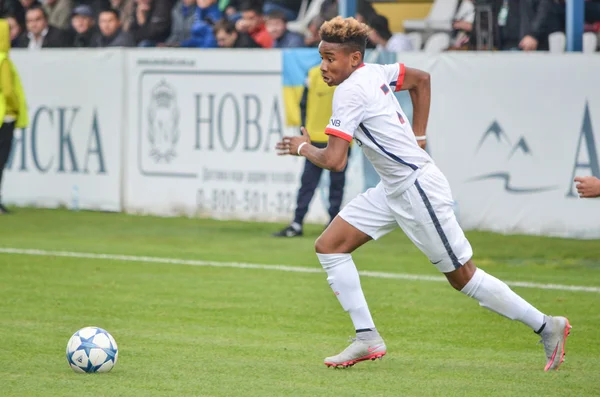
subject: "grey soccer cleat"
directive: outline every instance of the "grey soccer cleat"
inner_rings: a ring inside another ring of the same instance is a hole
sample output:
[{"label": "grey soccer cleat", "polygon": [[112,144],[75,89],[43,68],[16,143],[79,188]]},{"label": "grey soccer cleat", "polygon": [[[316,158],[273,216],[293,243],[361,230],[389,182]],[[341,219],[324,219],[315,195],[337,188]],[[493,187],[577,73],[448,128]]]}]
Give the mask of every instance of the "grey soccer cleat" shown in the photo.
[{"label": "grey soccer cleat", "polygon": [[324,363],[327,367],[342,368],[346,368],[352,366],[360,361],[380,359],[386,354],[386,346],[383,339],[379,338],[371,340],[359,340],[351,337],[352,344],[339,354],[334,356],[325,358]]},{"label": "grey soccer cleat", "polygon": [[567,318],[563,317],[553,317],[547,316],[547,320],[546,327],[542,330],[541,335],[542,338],[540,342],[543,343],[547,361],[544,371],[553,370],[558,370],[559,367],[564,360],[565,352],[565,346],[566,340],[570,333],[571,326]]}]

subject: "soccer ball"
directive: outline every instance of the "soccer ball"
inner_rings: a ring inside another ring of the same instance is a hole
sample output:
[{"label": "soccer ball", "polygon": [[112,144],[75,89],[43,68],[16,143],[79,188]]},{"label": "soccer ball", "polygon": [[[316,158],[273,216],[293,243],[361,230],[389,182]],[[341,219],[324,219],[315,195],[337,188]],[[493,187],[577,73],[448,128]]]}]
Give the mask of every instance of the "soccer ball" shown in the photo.
[{"label": "soccer ball", "polygon": [[114,339],[108,332],[103,329],[95,327],[87,327],[79,330],[71,337],[67,345],[66,352],[66,358],[71,368],[78,373],[98,373],[108,372],[113,368],[117,361],[118,357],[118,348]]}]

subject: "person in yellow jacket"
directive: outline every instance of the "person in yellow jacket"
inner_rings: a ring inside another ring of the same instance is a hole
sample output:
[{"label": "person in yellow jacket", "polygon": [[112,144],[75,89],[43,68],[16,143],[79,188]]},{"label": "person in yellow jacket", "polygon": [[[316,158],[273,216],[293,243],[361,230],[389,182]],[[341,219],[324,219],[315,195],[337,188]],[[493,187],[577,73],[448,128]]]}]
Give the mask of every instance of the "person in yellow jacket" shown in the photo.
[{"label": "person in yellow jacket", "polygon": [[[302,125],[309,131],[312,144],[320,148],[327,147],[328,137],[324,132],[328,124],[332,111],[332,103],[335,87],[330,87],[323,81],[319,65],[309,70],[300,104]],[[297,203],[293,222],[282,230],[272,235],[276,237],[294,237],[303,235],[303,223],[315,191],[319,183],[323,169],[306,160],[297,197]],[[330,222],[337,215],[341,207],[345,183],[346,168],[340,172],[330,172],[329,203]]]},{"label": "person in yellow jacket", "polygon": [[[8,22],[4,19],[0,19],[0,188],[1,188],[3,172],[12,147],[12,142],[15,128],[23,128],[27,126],[28,122],[27,110],[24,92],[21,82],[15,67],[9,57],[10,45],[10,31]],[[9,213],[2,203],[0,194],[0,214],[4,214]]]}]

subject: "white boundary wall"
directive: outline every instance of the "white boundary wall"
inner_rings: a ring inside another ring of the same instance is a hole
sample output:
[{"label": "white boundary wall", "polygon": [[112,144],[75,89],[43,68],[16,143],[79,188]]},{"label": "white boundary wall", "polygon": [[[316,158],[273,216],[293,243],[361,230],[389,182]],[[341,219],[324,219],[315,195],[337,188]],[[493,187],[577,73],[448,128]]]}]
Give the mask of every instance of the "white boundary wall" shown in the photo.
[{"label": "white boundary wall", "polygon": [[51,207],[70,205],[74,199],[79,208],[117,211],[122,210],[121,189],[121,147],[123,111],[123,91],[125,82],[123,70],[124,53],[117,51],[72,51],[45,51],[33,53],[22,51],[12,51],[11,56],[19,71],[27,95],[30,123],[27,129],[15,131],[12,155],[6,171],[2,190],[5,201],[18,204]]}]

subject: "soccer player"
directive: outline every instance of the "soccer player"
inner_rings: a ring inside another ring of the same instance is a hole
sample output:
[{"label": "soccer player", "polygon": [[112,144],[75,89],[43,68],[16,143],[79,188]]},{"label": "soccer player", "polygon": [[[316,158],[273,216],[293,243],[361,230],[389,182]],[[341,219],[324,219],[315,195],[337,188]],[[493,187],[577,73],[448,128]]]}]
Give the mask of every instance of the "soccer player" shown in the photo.
[{"label": "soccer player", "polygon": [[[428,73],[399,64],[381,65],[363,63],[368,27],[352,18],[335,17],[320,28],[321,40],[319,50],[322,59],[321,70],[324,81],[331,86],[337,86],[333,98],[332,115],[325,132],[330,136],[327,147],[318,148],[310,144],[308,132],[303,128],[301,136],[283,138],[276,146],[279,154],[303,156],[317,166],[334,171],[342,170],[346,165],[349,142],[353,139],[360,145],[381,178],[381,182],[349,202],[314,244],[318,258],[327,274],[327,279],[343,309],[349,313],[356,331],[356,339],[339,354],[325,358],[325,365],[335,367],[348,367],[360,361],[384,357],[387,347],[375,326],[361,287],[358,273],[351,254],[358,247],[399,227],[446,277],[453,288],[477,300],[480,305],[510,319],[522,322],[541,336],[547,359],[544,370],[557,369],[564,358],[565,341],[571,327],[567,318],[545,315],[511,290],[505,283],[476,267],[472,260],[472,249],[453,213],[451,190],[445,177],[424,150],[430,102],[430,77]],[[391,90],[409,90],[414,108],[412,128]]]}]

